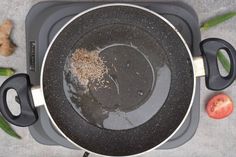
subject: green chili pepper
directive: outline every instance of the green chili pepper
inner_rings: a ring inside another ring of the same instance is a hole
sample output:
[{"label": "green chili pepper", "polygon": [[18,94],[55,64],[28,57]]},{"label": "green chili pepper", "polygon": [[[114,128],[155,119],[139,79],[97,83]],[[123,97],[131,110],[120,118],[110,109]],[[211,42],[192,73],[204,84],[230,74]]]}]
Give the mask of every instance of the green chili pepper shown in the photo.
[{"label": "green chili pepper", "polygon": [[4,131],[9,135],[16,138],[21,139],[21,135],[20,137],[11,127],[0,115],[0,129],[1,127],[3,131]]},{"label": "green chili pepper", "polygon": [[235,16],[236,16],[236,12],[231,12],[221,15],[215,17],[207,21],[201,25],[201,29],[206,30],[207,30],[212,27],[217,26],[217,25],[226,21]]},{"label": "green chili pepper", "polygon": [[0,71],[0,76],[10,76],[14,74],[16,72],[11,68],[2,68],[1,66]]},{"label": "green chili pepper", "polygon": [[217,57],[224,68],[229,74],[230,71],[230,63],[223,53],[224,52],[219,51],[217,54]]}]

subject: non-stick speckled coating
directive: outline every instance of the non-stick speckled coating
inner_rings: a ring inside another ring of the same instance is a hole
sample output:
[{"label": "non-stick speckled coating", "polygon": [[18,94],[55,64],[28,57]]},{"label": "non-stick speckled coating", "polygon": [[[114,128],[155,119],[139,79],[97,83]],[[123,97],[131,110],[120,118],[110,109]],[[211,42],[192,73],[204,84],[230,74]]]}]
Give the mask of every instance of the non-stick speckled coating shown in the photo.
[{"label": "non-stick speckled coating", "polygon": [[[193,68],[186,48],[181,39],[172,28],[161,19],[150,13],[140,9],[126,6],[109,6],[111,7],[100,8],[89,12],[71,22],[59,35],[52,45],[48,54],[43,71],[43,89],[47,107],[52,118],[57,125],[65,135],[77,144],[86,149],[101,154],[115,156],[125,156],[140,153],[152,148],[159,144],[171,135],[179,125],[185,116],[190,104],[193,91]],[[169,64],[171,71],[171,85],[169,93],[165,103],[155,116],[154,116],[147,122],[135,128],[127,130],[110,130],[97,127],[86,122],[73,108],[65,96],[63,89],[63,72],[65,60],[71,49],[78,41],[82,37],[92,30],[105,25],[110,25],[114,23],[120,23],[137,26],[144,29],[153,36],[156,41],[162,46],[168,56]]]}]

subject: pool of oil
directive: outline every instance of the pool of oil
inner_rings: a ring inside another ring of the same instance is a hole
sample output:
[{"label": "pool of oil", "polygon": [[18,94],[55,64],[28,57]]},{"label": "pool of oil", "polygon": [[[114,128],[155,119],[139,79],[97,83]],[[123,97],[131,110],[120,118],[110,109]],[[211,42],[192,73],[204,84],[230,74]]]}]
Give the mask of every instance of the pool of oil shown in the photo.
[{"label": "pool of oil", "polygon": [[[111,43],[106,45],[103,41],[106,40],[106,33],[100,34],[101,29],[95,30],[76,45],[76,48],[81,48],[82,45],[91,50],[96,49],[100,52],[100,56],[108,68],[108,73],[104,77],[105,86],[98,87],[97,82],[90,82],[87,87],[80,85],[80,84],[78,79],[70,72],[69,63],[70,54],[67,58],[63,74],[64,80],[63,84],[66,97],[77,113],[85,120],[89,123],[98,127],[115,130],[119,130],[130,129],[141,125],[151,119],[157,113],[164,103],[168,95],[171,81],[171,71],[168,66],[168,61],[162,48],[153,39],[149,34],[144,32],[138,28],[134,29],[133,27],[124,29],[122,29],[122,26],[117,26],[117,30],[122,35],[110,36],[108,27],[103,29],[106,29]],[[99,45],[92,48],[85,45],[94,35],[100,42],[95,45]],[[126,35],[130,37],[134,36],[134,38],[130,38],[130,42],[119,42],[120,38],[124,38]],[[142,41],[142,45],[138,43]],[[113,28],[112,32],[115,33]]]}]

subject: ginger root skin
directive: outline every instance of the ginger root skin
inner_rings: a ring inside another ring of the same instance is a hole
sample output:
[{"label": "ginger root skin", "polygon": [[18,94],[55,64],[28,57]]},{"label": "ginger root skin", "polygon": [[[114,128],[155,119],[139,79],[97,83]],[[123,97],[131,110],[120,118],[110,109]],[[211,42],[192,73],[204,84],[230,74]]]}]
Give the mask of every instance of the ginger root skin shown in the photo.
[{"label": "ginger root skin", "polygon": [[11,31],[13,27],[13,24],[11,20],[8,19],[4,21],[0,27],[0,55],[4,56],[8,56],[12,54],[15,50],[16,46],[12,41],[10,38]]}]

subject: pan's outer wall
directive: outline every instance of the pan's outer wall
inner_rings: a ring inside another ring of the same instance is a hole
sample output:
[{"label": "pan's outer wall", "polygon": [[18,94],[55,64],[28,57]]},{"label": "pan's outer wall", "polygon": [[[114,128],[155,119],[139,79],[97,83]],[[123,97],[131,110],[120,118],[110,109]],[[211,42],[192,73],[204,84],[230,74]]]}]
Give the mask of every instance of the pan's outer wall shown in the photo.
[{"label": "pan's outer wall", "polygon": [[[109,6],[90,11],[71,22],[56,38],[50,48],[44,64],[43,75],[43,90],[48,111],[51,117],[60,130],[70,139],[81,147],[93,152],[100,154],[112,156],[122,156],[138,154],[148,150],[158,145],[171,135],[178,127],[184,118],[190,106],[194,87],[194,77],[192,63],[188,52],[183,42],[174,29],[158,17],[144,10],[138,8],[127,6]],[[154,37],[158,43],[162,45],[168,56],[171,73],[171,85],[168,97],[165,103],[155,116],[141,126],[127,130],[112,130],[102,129],[88,123],[75,111],[65,96],[63,86],[63,71],[66,58],[74,44],[87,32],[102,25],[108,25],[114,23],[125,23],[136,26],[142,27]]]}]

